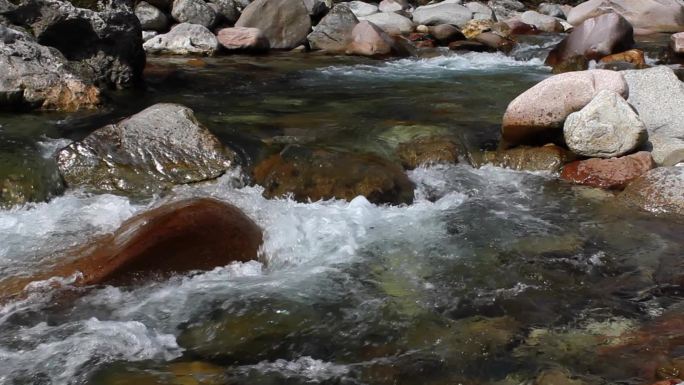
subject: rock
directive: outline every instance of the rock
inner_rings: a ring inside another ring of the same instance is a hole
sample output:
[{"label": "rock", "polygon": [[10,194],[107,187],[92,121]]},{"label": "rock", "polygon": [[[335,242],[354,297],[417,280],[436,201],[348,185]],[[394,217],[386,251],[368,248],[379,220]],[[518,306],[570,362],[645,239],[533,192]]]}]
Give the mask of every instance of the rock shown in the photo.
[{"label": "rock", "polygon": [[141,26],[143,30],[164,31],[168,28],[169,22],[167,16],[157,8],[144,1],[142,1],[135,6],[135,13],[140,22]]},{"label": "rock", "polygon": [[292,194],[295,200],[302,202],[336,198],[340,199],[351,200],[360,195],[377,204],[410,204],[413,200],[414,185],[399,166],[371,154],[353,154],[336,152],[320,149],[309,150],[296,146],[288,146],[281,153],[274,155],[258,164],[254,170],[254,181],[264,187],[264,197],[271,198]]},{"label": "rock", "polygon": [[611,158],[621,156],[634,151],[644,143],[648,136],[646,127],[632,108],[619,94],[609,90],[602,90],[593,98],[591,102],[579,111],[570,114],[565,121],[563,130],[565,141],[569,149],[576,154],[587,157]]},{"label": "rock", "polygon": [[244,9],[242,14],[236,23],[235,27],[248,27],[260,29],[268,39],[272,49],[292,49],[304,43],[311,29],[311,21],[309,16],[309,12],[302,0],[256,0]]},{"label": "rock", "polygon": [[502,140],[510,145],[529,143],[546,143],[551,139],[556,139],[562,133],[562,125],[568,115],[583,108],[602,90],[611,90],[624,97],[628,95],[628,87],[621,73],[605,70],[588,70],[590,71],[572,72],[556,75],[544,80],[517,97],[509,104],[503,117],[502,130]]},{"label": "rock", "polygon": [[368,21],[362,21],[356,25],[352,31],[352,41],[347,47],[346,54],[375,57],[396,55],[397,56],[409,56],[410,52],[405,49],[379,27]]},{"label": "rock", "polygon": [[[577,56],[572,56],[560,62],[555,64],[552,68],[552,73],[557,74],[568,72],[577,71],[583,71],[589,69],[590,60],[583,55],[575,55]],[[606,68],[600,67],[600,69],[608,69]]]},{"label": "rock", "polygon": [[457,144],[452,140],[446,137],[432,136],[427,137],[421,137],[411,141],[399,144],[396,151],[397,155],[405,169],[414,169],[422,165],[429,165],[441,163],[458,163],[458,159],[459,149]]},{"label": "rock", "polygon": [[613,12],[619,13],[633,26],[635,34],[648,34],[660,32],[675,32],[684,31],[684,4],[677,0],[589,0],[573,8],[569,13],[567,19],[572,25],[579,25],[586,20],[604,13]]},{"label": "rock", "polygon": [[347,3],[350,9],[354,14],[357,18],[370,15],[379,12],[379,9],[377,5],[367,3],[363,1],[354,0]]},{"label": "rock", "polygon": [[565,13],[561,6],[562,5],[551,3],[541,3],[538,7],[538,12],[544,15],[550,16],[556,18],[565,19],[566,17]]},{"label": "rock", "polygon": [[19,149],[13,149],[9,151],[4,150],[0,158],[0,208],[7,208],[32,202],[44,202],[62,193],[64,187],[54,162],[47,161],[40,155]]},{"label": "rock", "polygon": [[628,185],[624,191],[619,197],[622,201],[650,212],[657,213],[684,215],[684,167],[661,167],[653,169]]},{"label": "rock", "polygon": [[584,381],[577,379],[572,379],[570,373],[565,370],[559,369],[552,369],[543,371],[535,380],[533,385],[587,385]]},{"label": "rock", "polygon": [[98,89],[93,85],[80,79],[68,70],[68,61],[55,49],[37,44],[32,38],[23,32],[0,25],[0,66],[3,70],[0,74],[0,109],[37,109],[71,111],[96,107],[100,102],[100,94]]},{"label": "rock", "polygon": [[14,10],[4,14],[14,24],[32,32],[39,44],[56,48],[69,60],[69,66],[78,77],[88,82],[101,86],[120,88],[132,85],[140,80],[145,64],[145,53],[142,48],[142,30],[134,12],[126,6],[116,7],[106,7],[100,12],[74,7],[70,2],[58,0],[26,0]]},{"label": "rock", "polygon": [[676,54],[680,54],[680,55],[684,54],[684,32],[680,32],[680,33],[673,34],[671,37],[671,42],[670,44],[672,49]]},{"label": "rock", "polygon": [[628,183],[644,174],[656,166],[649,152],[643,151],[634,154],[616,158],[604,159],[594,158],[586,160],[576,161],[565,165],[561,173],[561,178],[578,184],[609,189],[624,189]]},{"label": "rock", "polygon": [[219,31],[217,37],[219,43],[226,49],[230,50],[256,52],[269,51],[269,40],[256,28],[234,27],[232,28],[224,28]]},{"label": "rock", "polygon": [[612,54],[628,50],[634,46],[633,30],[628,21],[618,14],[614,13],[608,13],[587,20],[577,27],[548,54],[545,64],[552,66],[556,66],[575,56],[583,56],[589,60],[597,60]]},{"label": "rock", "polygon": [[497,50],[484,43],[470,40],[472,41],[457,41],[453,42],[448,45],[449,49],[453,51],[458,51],[481,52],[494,52]]},{"label": "rock", "polygon": [[635,69],[639,69],[646,68],[646,64],[644,52],[638,49],[632,49],[630,50],[603,57],[599,62],[602,65],[608,65],[612,63],[627,63],[632,64]]},{"label": "rock", "polygon": [[187,23],[200,25],[211,29],[217,22],[217,14],[215,10],[202,0],[174,0],[171,15],[180,23]]},{"label": "rock", "polygon": [[158,35],[145,42],[143,46],[148,53],[161,53],[183,55],[193,54],[204,55],[213,55],[219,49],[219,43],[216,37],[212,32],[202,25],[186,23],[175,25],[167,34]]},{"label": "rock", "polygon": [[225,368],[220,366],[201,361],[183,362],[176,361],[176,362],[155,365],[153,369],[149,367],[141,368],[131,365],[107,365],[93,374],[91,381],[98,384],[103,385],[143,384],[152,385],[170,384],[179,385],[214,385],[225,384],[228,380]]},{"label": "rock", "polygon": [[237,4],[235,0],[208,0],[216,6],[217,15],[221,21],[225,22],[231,25],[235,24],[235,22],[240,18],[239,4]]},{"label": "rock", "polygon": [[146,42],[154,37],[159,35],[159,33],[155,31],[143,31],[142,33],[142,37],[143,43]]},{"label": "rock", "polygon": [[381,12],[367,16],[357,18],[361,21],[367,21],[372,23],[386,32],[391,35],[407,34],[411,32],[415,29],[415,24],[407,17],[394,13]]},{"label": "rock", "polygon": [[495,14],[493,10],[489,7],[481,3],[477,2],[469,2],[463,5],[470,10],[473,14],[473,20],[489,20],[496,21],[497,19]]},{"label": "rock", "polygon": [[106,126],[95,131],[82,140],[73,143],[59,152],[57,156],[58,167],[68,187],[81,186],[94,191],[99,191],[149,195],[179,184],[186,184],[215,179],[231,167],[236,156],[232,151],[228,150],[205,128],[200,125],[189,108],[175,104],[156,104],[116,124]]},{"label": "rock", "polygon": [[411,9],[410,4],[405,0],[383,0],[379,3],[378,8],[380,12],[390,13],[399,12]]},{"label": "rock", "polygon": [[465,38],[464,34],[457,28],[451,25],[445,24],[440,25],[428,27],[428,33],[442,45],[447,45],[454,41],[460,40],[464,40]]},{"label": "rock", "polygon": [[209,198],[191,198],[165,204],[137,215],[126,221],[113,233],[90,240],[87,244],[67,251],[48,271],[29,278],[0,282],[0,296],[5,297],[18,294],[30,282],[55,277],[68,277],[80,272],[81,276],[73,283],[78,286],[125,284],[199,270],[209,270],[235,262],[245,262],[258,259],[258,250],[262,242],[262,233],[259,227],[239,209],[229,204]]},{"label": "rock", "polygon": [[472,11],[465,7],[454,2],[449,2],[445,1],[440,3],[418,7],[413,11],[413,21],[418,24],[427,25],[451,24],[460,28],[464,26],[468,21],[472,19],[473,15]]},{"label": "rock", "polygon": [[659,66],[649,69],[624,71],[624,77],[629,87],[629,96],[628,101],[636,110],[640,118],[645,124],[649,134],[649,140],[645,148],[652,151],[652,155],[657,164],[663,166],[673,165],[684,161],[684,107],[684,84],[678,79],[673,70],[665,66]]},{"label": "rock", "polygon": [[524,171],[543,171],[555,173],[559,172],[562,166],[572,159],[572,155],[562,148],[554,145],[548,145],[540,147],[527,147],[523,146],[505,150],[491,151],[485,151],[483,155],[482,164],[491,164],[500,167]]},{"label": "rock", "polygon": [[508,26],[510,30],[510,35],[523,35],[536,34],[540,32],[535,26],[525,23],[518,19],[511,19],[504,21]]},{"label": "rock", "polygon": [[314,24],[316,23],[323,17],[327,14],[330,9],[326,3],[330,0],[303,0],[305,6],[310,16],[314,20]]},{"label": "rock", "polygon": [[525,5],[519,1],[515,0],[490,0],[487,4],[494,12],[498,20],[505,20],[517,15],[521,12],[525,10]]},{"label": "rock", "polygon": [[492,27],[494,23],[490,20],[477,20],[473,19],[468,22],[461,30],[464,36],[469,39],[473,39],[474,38],[481,33],[491,31]]},{"label": "rock", "polygon": [[560,20],[554,17],[548,16],[535,11],[525,11],[520,17],[521,21],[527,24],[535,26],[539,30],[545,32],[555,33],[560,32],[564,32],[565,29],[561,23]]},{"label": "rock", "polygon": [[491,32],[484,32],[477,35],[474,39],[475,41],[483,44],[495,50],[503,52],[508,53],[514,48],[515,42],[512,40]]},{"label": "rock", "polygon": [[354,28],[359,22],[357,18],[346,4],[342,3],[335,6],[314,28],[313,32],[309,34],[307,38],[311,49],[319,49],[334,52],[341,52],[345,50],[352,38],[352,32]]}]

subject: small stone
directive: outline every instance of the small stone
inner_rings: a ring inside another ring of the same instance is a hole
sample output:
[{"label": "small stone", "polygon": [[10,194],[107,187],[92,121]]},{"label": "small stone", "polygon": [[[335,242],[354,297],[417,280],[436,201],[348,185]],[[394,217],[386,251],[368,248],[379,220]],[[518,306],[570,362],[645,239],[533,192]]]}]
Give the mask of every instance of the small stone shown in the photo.
[{"label": "small stone", "polygon": [[219,47],[219,43],[216,37],[212,32],[202,25],[186,23],[175,25],[167,34],[158,35],[145,42],[143,46],[148,53],[163,53],[183,55],[193,54],[204,55],[213,55]]},{"label": "small stone", "polygon": [[397,154],[404,168],[409,169],[413,169],[422,165],[429,165],[443,163],[458,163],[458,146],[453,140],[443,137],[421,137],[409,142],[401,143],[397,149]]}]

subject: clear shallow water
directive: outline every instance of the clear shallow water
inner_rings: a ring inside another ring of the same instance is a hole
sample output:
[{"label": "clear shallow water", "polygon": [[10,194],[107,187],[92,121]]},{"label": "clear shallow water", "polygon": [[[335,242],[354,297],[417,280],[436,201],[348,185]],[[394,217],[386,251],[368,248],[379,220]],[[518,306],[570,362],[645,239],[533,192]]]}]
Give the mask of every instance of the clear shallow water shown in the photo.
[{"label": "clear shallow water", "polygon": [[[561,366],[596,383],[638,383],[630,357],[606,364],[591,336],[622,332],[681,307],[681,297],[676,288],[684,270],[681,265],[684,223],[651,217],[615,206],[611,194],[567,185],[550,176],[460,165],[416,169],[408,174],[417,183],[415,204],[391,208],[373,205],[363,199],[306,203],[263,199],[260,187],[246,187],[236,174],[206,185],[178,188],[167,196],[142,202],[110,195],[92,196],[73,190],[48,202],[0,211],[0,275],[22,275],[53,258],[53,252],[86,241],[90,235],[111,231],[135,213],[168,200],[192,196],[211,196],[237,205],[264,229],[263,264],[252,262],[133,287],[72,288],[65,279],[60,290],[49,282],[32,286],[28,298],[2,306],[0,314],[0,384],[226,383],[233,384],[409,384],[502,383],[506,379],[532,380],[540,370]],[[206,67],[194,68],[183,59],[152,60],[160,69],[146,91],[113,95],[111,108],[103,113],[62,116],[55,113],[0,117],[0,141],[11,151],[49,163],[49,154],[65,142],[60,138],[78,139],[97,127],[160,101],[176,101],[196,109],[199,119],[226,142],[241,148],[246,166],[259,157],[265,142],[295,142],[385,153],[392,138],[406,126],[446,131],[476,148],[493,144],[502,112],[513,97],[549,73],[537,59],[519,62],[492,53],[457,56],[378,62],[350,58],[285,55],[258,58],[238,57],[208,59]]]}]

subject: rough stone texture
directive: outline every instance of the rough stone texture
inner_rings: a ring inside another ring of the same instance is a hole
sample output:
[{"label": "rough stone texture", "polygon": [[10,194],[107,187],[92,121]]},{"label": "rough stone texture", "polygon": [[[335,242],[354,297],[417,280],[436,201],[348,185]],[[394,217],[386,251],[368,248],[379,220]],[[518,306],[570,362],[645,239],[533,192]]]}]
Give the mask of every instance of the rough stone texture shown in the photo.
[{"label": "rough stone texture", "polygon": [[468,22],[461,30],[464,36],[469,39],[473,39],[474,38],[481,33],[491,31],[492,27],[494,23],[490,20],[477,20],[473,19]]},{"label": "rough stone texture", "polygon": [[684,32],[680,32],[680,33],[673,34],[671,37],[671,47],[672,49],[675,53],[684,55]]},{"label": "rough stone texture", "polygon": [[82,186],[94,191],[106,191],[139,194],[149,194],[157,192],[174,185],[192,183],[217,178],[231,167],[235,154],[228,150],[205,128],[200,125],[189,108],[175,104],[156,104],[116,124],[106,126],[95,131],[82,140],[71,144],[58,153],[57,160],[60,172],[69,187]]},{"label": "rough stone texture", "polygon": [[367,3],[363,1],[355,0],[356,1],[351,1],[347,3],[347,4],[356,17],[361,17],[370,15],[379,12],[379,9],[377,5]]},{"label": "rough stone texture", "polygon": [[43,272],[29,278],[10,279],[0,282],[0,295],[4,298],[19,295],[28,283],[53,277],[68,277],[80,272],[80,276],[74,284],[78,286],[128,284],[198,270],[209,270],[235,262],[245,262],[257,259],[263,236],[260,228],[239,209],[229,204],[210,198],[192,198],[165,204],[137,215],[126,221],[113,233],[92,239],[86,244],[68,251],[51,266],[46,266]]},{"label": "rough stone texture", "polygon": [[217,51],[219,44],[215,35],[205,27],[197,24],[182,23],[175,26],[166,34],[158,35],[145,42],[143,46],[148,53],[162,53],[184,55],[190,54],[205,55],[212,55]]},{"label": "rough stone texture", "polygon": [[171,14],[174,19],[181,23],[197,24],[209,28],[213,27],[217,21],[217,14],[215,10],[202,0],[174,0]]},{"label": "rough stone texture", "polygon": [[647,64],[646,64],[644,52],[638,49],[632,49],[626,51],[603,57],[599,62],[599,64],[604,65],[609,65],[615,63],[626,63],[631,64],[637,69],[646,68]]},{"label": "rough stone texture", "polygon": [[628,102],[634,107],[649,131],[649,140],[645,148],[651,150],[653,157],[657,164],[667,166],[684,161],[684,107],[684,84],[677,77],[672,69],[664,66],[658,66],[651,69],[624,71],[624,77],[629,87],[629,95]]},{"label": "rough stone texture", "polygon": [[654,169],[629,184],[619,198],[626,203],[634,205],[644,210],[655,213],[684,215],[684,167],[662,167]]},{"label": "rough stone texture", "polygon": [[461,5],[454,2],[445,2],[437,3],[437,4],[422,6],[415,9],[413,13],[413,21],[418,24],[427,25],[451,24],[462,28],[467,22],[473,18],[473,14],[471,10]]},{"label": "rough stone texture", "polygon": [[396,151],[397,155],[405,169],[413,169],[422,165],[427,165],[443,163],[458,163],[458,159],[459,149],[457,144],[449,138],[436,136],[430,136],[428,137],[420,137],[408,142],[400,143]]},{"label": "rough stone texture", "polygon": [[535,26],[522,22],[520,19],[514,18],[505,21],[505,24],[508,25],[511,35],[522,35],[537,34],[540,32]]},{"label": "rough stone texture", "polygon": [[314,28],[313,32],[307,36],[311,49],[319,49],[333,52],[344,51],[351,41],[353,28],[360,22],[357,18],[346,4],[342,3],[335,6]]},{"label": "rough stone texture", "polygon": [[538,12],[545,15],[557,18],[565,19],[566,17],[565,13],[561,6],[562,5],[551,3],[541,3],[538,8]]},{"label": "rough stone texture", "polygon": [[219,42],[225,49],[232,50],[257,52],[268,51],[270,47],[268,39],[257,28],[234,27],[232,28],[225,28],[220,30],[217,35],[217,38]]},{"label": "rough stone texture", "polygon": [[235,26],[240,27],[248,27],[260,29],[268,39],[272,49],[292,49],[304,43],[311,29],[311,22],[308,10],[302,0],[256,0],[245,8]]},{"label": "rough stone texture", "polygon": [[489,7],[482,3],[476,2],[469,2],[463,5],[470,10],[473,14],[473,20],[489,20],[496,21],[497,19],[495,14],[493,10]]},{"label": "rough stone texture", "polygon": [[[308,11],[310,16],[314,21],[314,23],[319,20],[328,13],[330,9],[327,4],[328,0],[303,0],[304,4]],[[332,1],[329,2],[332,4]]]},{"label": "rough stone texture", "polygon": [[550,52],[546,60],[547,65],[556,66],[576,56],[583,56],[589,60],[597,60],[603,57],[628,50],[634,46],[633,30],[628,21],[618,14],[614,13],[608,13],[587,20],[577,27]]},{"label": "rough stone texture", "polygon": [[216,6],[216,10],[218,17],[229,24],[234,24],[238,20],[240,16],[239,5],[233,0],[210,0],[210,2]]},{"label": "rough stone texture", "polygon": [[142,30],[133,10],[124,5],[117,7],[111,6],[100,12],[75,7],[67,1],[55,0],[26,0],[18,7],[5,15],[13,24],[24,28],[33,34],[39,44],[56,48],[66,57],[73,72],[80,78],[99,85],[118,88],[132,85],[140,79],[145,65],[145,53],[142,48]]},{"label": "rough stone texture", "polygon": [[579,25],[585,20],[604,13],[613,12],[617,12],[627,19],[634,28],[635,34],[649,34],[659,32],[675,32],[684,31],[684,4],[679,0],[589,0],[573,8],[569,13],[567,19],[572,25]]},{"label": "rough stone texture", "polygon": [[385,32],[380,28],[372,23],[367,21],[362,21],[355,26],[352,32],[352,39],[346,50],[346,54],[365,56],[389,56],[393,55],[402,56],[408,56],[409,52],[407,51]]},{"label": "rough stone texture", "polygon": [[649,152],[643,151],[633,154],[617,158],[603,159],[595,158],[586,160],[576,161],[565,165],[561,173],[561,178],[578,184],[609,189],[624,189],[628,183],[644,174],[656,166]]},{"label": "rough stone texture", "polygon": [[340,199],[351,200],[360,195],[364,196],[371,202],[378,204],[386,203],[393,204],[410,204],[413,200],[414,185],[408,178],[401,167],[376,156],[368,154],[364,155],[342,153],[323,150],[310,150],[295,146],[289,146],[281,152],[261,162],[254,170],[255,182],[265,188],[264,195],[269,198],[292,194],[295,200],[302,202],[336,198]]},{"label": "rough stone texture", "polygon": [[525,5],[519,1],[515,0],[490,0],[487,4],[495,13],[497,20],[505,20],[516,15],[525,10]]},{"label": "rough stone texture", "polygon": [[609,90],[603,90],[598,93],[589,104],[580,110],[569,115],[564,124],[564,137],[568,148],[576,154],[588,157],[608,158],[621,156],[634,151],[645,142],[648,136],[646,127],[632,108],[619,94]]},{"label": "rough stone texture", "polygon": [[562,132],[562,125],[568,115],[583,108],[602,90],[611,90],[624,97],[628,95],[628,87],[621,73],[605,70],[591,70],[587,71],[572,72],[556,75],[544,80],[517,97],[509,104],[503,117],[502,130],[502,138],[507,145],[513,145],[527,143],[546,143],[551,139],[556,139]]},{"label": "rough stone texture", "polygon": [[546,15],[540,13],[535,11],[525,11],[520,17],[521,21],[527,24],[535,26],[540,31],[555,33],[553,32],[563,32],[565,29],[558,18],[553,17]]},{"label": "rough stone texture", "polygon": [[399,14],[383,12],[357,18],[361,21],[366,21],[370,22],[384,30],[387,34],[393,35],[406,34],[412,32],[415,28],[415,24],[408,18]]},{"label": "rough stone texture", "polygon": [[486,151],[483,155],[482,164],[491,164],[500,167],[526,171],[544,171],[556,173],[560,171],[561,167],[566,163],[572,159],[572,155],[562,148],[554,145],[549,145],[540,147],[529,147],[523,146],[505,150],[493,151]]},{"label": "rough stone texture", "polygon": [[169,25],[169,21],[166,15],[162,11],[146,2],[142,1],[135,6],[135,13],[140,22],[141,26],[143,30],[152,30],[161,32],[166,30]]},{"label": "rough stone texture", "polygon": [[95,86],[81,80],[68,70],[67,60],[55,49],[39,45],[32,38],[23,32],[0,25],[0,69],[0,104],[0,109],[25,109],[38,108],[52,110],[73,111],[84,108],[92,108],[98,105],[100,101],[99,91]]}]

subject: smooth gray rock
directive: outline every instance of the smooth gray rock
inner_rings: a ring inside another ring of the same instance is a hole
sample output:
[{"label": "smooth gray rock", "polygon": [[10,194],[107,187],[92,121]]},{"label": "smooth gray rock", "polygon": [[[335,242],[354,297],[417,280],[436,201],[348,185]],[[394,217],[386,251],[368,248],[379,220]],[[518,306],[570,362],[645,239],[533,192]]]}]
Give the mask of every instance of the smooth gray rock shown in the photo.
[{"label": "smooth gray rock", "polygon": [[380,12],[399,12],[411,9],[411,5],[405,0],[383,0],[379,3],[378,8]]},{"label": "smooth gray rock", "polygon": [[224,21],[230,24],[234,24],[238,20],[240,16],[239,4],[234,0],[210,0],[210,4],[215,4],[218,16]]},{"label": "smooth gray rock", "polygon": [[232,166],[236,154],[222,146],[221,142],[198,122],[189,108],[176,104],[156,104],[116,124],[106,126],[95,131],[82,140],[72,143],[57,154],[58,169],[69,187],[84,187],[90,190],[139,194],[151,194],[175,185],[193,183],[217,178]]},{"label": "smooth gray rock", "polygon": [[561,20],[555,17],[545,15],[535,11],[525,11],[521,16],[521,21],[527,24],[535,26],[538,30],[546,32],[563,32],[565,29],[561,23]]},{"label": "smooth gray rock", "polygon": [[166,15],[162,11],[146,2],[142,1],[135,6],[135,13],[140,22],[142,29],[147,31],[151,30],[160,32],[166,30],[169,25],[169,21]]},{"label": "smooth gray rock", "polygon": [[627,102],[616,92],[608,90],[602,90],[582,109],[569,115],[564,124],[564,137],[568,148],[576,154],[587,157],[598,158],[605,158],[618,157],[633,152],[643,144],[648,136],[645,125]]},{"label": "smooth gray rock", "polygon": [[494,12],[498,20],[505,20],[518,15],[525,10],[525,5],[519,1],[515,0],[491,0],[486,3]]},{"label": "smooth gray rock", "polygon": [[473,12],[464,6],[457,3],[444,1],[436,4],[423,6],[416,8],[413,13],[413,21],[418,24],[424,25],[428,25],[450,24],[455,25],[461,28],[473,17]]},{"label": "smooth gray rock", "polygon": [[144,31],[143,30],[142,35],[143,42],[146,42],[156,36],[160,34],[159,33],[155,31]]},{"label": "smooth gray rock", "polygon": [[495,14],[493,10],[485,4],[477,2],[470,2],[463,5],[470,10],[473,14],[473,19],[478,20],[491,20],[496,21],[497,19]]},{"label": "smooth gray rock", "polygon": [[370,15],[379,12],[379,9],[377,5],[364,2],[364,1],[355,0],[347,3],[347,4],[356,17],[362,17]]},{"label": "smooth gray rock", "polygon": [[624,76],[629,88],[629,95],[628,102],[634,107],[649,131],[649,140],[645,149],[651,150],[654,159],[658,165],[667,166],[684,161],[684,84],[678,79],[673,70],[665,66],[660,66],[648,69],[623,71]]},{"label": "smooth gray rock", "polygon": [[240,27],[259,28],[268,39],[272,49],[292,49],[304,43],[311,29],[311,19],[307,8],[302,0],[256,0],[245,8],[235,26]]},{"label": "smooth gray rock", "polygon": [[678,166],[676,167],[663,167],[655,168],[631,183],[627,187],[619,197],[623,201],[636,206],[646,211],[658,214],[667,214],[684,215],[684,167]]},{"label": "smooth gray rock", "polygon": [[217,23],[217,14],[215,10],[205,2],[202,0],[174,0],[171,16],[180,23],[188,23],[201,25],[209,29]]},{"label": "smooth gray rock", "polygon": [[202,25],[186,23],[175,25],[167,34],[158,35],[145,42],[143,46],[148,53],[156,54],[163,53],[183,55],[191,54],[200,55],[212,55],[218,50],[219,46],[218,40],[212,32]]},{"label": "smooth gray rock", "polygon": [[337,5],[314,27],[314,31],[307,37],[311,48],[335,52],[344,51],[351,40],[352,31],[359,21],[347,4],[342,3]]},{"label": "smooth gray rock", "polygon": [[565,13],[561,5],[553,3],[541,3],[538,8],[538,12],[545,15],[557,18],[566,19]]},{"label": "smooth gray rock", "polygon": [[379,27],[387,33],[391,35],[406,34],[412,32],[415,28],[415,24],[408,18],[399,14],[395,13],[380,12],[375,14],[357,18],[361,21],[368,21]]}]

